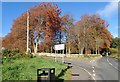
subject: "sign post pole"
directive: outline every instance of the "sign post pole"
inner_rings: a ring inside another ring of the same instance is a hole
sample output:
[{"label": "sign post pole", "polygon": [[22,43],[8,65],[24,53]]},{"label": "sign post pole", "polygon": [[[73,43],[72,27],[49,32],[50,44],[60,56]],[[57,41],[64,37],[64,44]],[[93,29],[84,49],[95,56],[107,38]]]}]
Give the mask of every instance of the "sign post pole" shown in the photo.
[{"label": "sign post pole", "polygon": [[55,63],[56,61],[56,49],[55,51]]},{"label": "sign post pole", "polygon": [[64,64],[64,53],[65,45],[63,44],[57,44],[59,45],[54,45],[55,55],[55,61],[56,63],[56,58],[57,56],[56,51],[60,50],[64,50],[62,52],[62,61]]},{"label": "sign post pole", "polygon": [[64,64],[64,49],[63,51],[62,61]]}]

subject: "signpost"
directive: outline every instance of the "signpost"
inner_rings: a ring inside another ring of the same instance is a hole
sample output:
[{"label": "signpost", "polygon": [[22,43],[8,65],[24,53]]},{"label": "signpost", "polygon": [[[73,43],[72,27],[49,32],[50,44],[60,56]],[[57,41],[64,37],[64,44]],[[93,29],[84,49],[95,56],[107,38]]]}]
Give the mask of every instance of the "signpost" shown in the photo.
[{"label": "signpost", "polygon": [[59,45],[54,45],[54,49],[57,50],[64,50],[65,46],[64,44],[57,44]]},{"label": "signpost", "polygon": [[62,62],[64,63],[64,53],[65,45],[63,44],[57,44],[59,45],[54,45],[55,55],[55,63],[56,61],[56,51],[59,50],[63,50]]}]

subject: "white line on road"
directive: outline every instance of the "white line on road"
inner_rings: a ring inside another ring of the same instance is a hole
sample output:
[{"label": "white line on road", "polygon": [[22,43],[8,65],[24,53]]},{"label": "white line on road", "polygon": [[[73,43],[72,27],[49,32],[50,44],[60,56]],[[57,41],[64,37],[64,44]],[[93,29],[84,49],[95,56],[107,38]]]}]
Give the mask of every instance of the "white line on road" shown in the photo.
[{"label": "white line on road", "polygon": [[82,69],[88,73],[93,79],[94,81],[95,79],[89,71],[84,68],[77,65],[77,67],[81,68]]},{"label": "white line on road", "polygon": [[92,75],[95,76],[95,73]]},{"label": "white line on road", "polygon": [[107,62],[113,67],[119,71],[120,71],[117,67],[113,66],[112,62],[111,64],[110,62],[107,57]]},{"label": "white line on road", "polygon": [[95,78],[95,70],[93,65],[92,69],[93,67],[93,75]]}]

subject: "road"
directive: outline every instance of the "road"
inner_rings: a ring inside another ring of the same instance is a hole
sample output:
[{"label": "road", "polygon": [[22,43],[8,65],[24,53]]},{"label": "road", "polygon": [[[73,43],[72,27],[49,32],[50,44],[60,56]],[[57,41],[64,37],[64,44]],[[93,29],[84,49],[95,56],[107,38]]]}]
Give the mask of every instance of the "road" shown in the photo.
[{"label": "road", "polygon": [[72,68],[72,76],[73,74],[72,80],[118,80],[119,78],[118,79],[118,74],[120,74],[120,70],[118,69],[120,64],[118,66],[118,63],[120,63],[118,60],[112,58],[106,57],[101,57],[100,59],[96,60],[90,60],[92,61],[88,60],[79,60],[65,59],[65,62],[67,62],[71,63],[73,67]]}]

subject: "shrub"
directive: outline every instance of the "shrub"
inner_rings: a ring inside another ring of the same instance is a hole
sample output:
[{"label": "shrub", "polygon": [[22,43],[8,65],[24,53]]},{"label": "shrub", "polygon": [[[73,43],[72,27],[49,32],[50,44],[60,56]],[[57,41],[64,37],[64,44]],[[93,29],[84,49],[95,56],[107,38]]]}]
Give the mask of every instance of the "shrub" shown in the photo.
[{"label": "shrub", "polygon": [[33,55],[30,53],[23,53],[22,52],[21,57],[23,57],[28,58],[26,57],[30,58],[33,58]]},{"label": "shrub", "polygon": [[114,54],[118,53],[118,49],[116,48],[110,48],[110,52]]},{"label": "shrub", "polygon": [[13,49],[12,51],[11,49],[10,56],[14,56],[19,53],[20,53],[18,49]]},{"label": "shrub", "polygon": [[7,49],[3,49],[2,52],[2,57],[9,57],[10,52],[11,51]]},{"label": "shrub", "polygon": [[90,56],[86,54],[84,54],[84,58],[90,58]]},{"label": "shrub", "polygon": [[21,52],[17,49],[10,50],[6,49],[5,48],[2,52],[2,57],[5,58],[15,58],[13,59],[18,58],[33,58],[33,55],[31,53],[27,53]]}]

